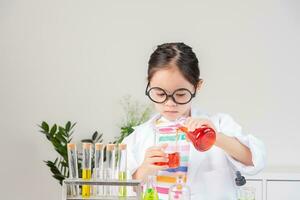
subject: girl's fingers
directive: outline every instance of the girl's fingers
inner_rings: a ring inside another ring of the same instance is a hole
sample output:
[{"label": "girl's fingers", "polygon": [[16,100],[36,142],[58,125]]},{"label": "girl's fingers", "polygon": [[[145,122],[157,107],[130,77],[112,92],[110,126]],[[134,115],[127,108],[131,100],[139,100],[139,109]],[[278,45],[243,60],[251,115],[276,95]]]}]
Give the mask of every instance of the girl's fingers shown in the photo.
[{"label": "girl's fingers", "polygon": [[193,120],[189,121],[188,125],[187,128],[188,126],[188,131],[192,131],[191,132],[200,127],[203,123],[203,121],[201,120]]},{"label": "girl's fingers", "polygon": [[148,158],[148,162],[152,164],[158,162],[168,162],[168,158],[162,157],[153,157],[149,159]]},{"label": "girl's fingers", "polygon": [[199,121],[194,120],[196,121],[191,121],[190,124],[189,128],[188,126],[189,131],[193,131],[197,128],[199,128],[196,126],[200,124]]},{"label": "girl's fingers", "polygon": [[168,155],[166,154],[165,154],[164,150],[166,149],[168,145],[167,143],[164,143],[159,146],[154,146],[147,149],[146,154],[145,156],[147,157],[160,156],[164,157]]},{"label": "girl's fingers", "polygon": [[157,156],[155,157],[167,157],[167,154],[160,150],[153,150],[148,152],[147,151],[146,157],[150,157],[149,158]]},{"label": "girl's fingers", "polygon": [[214,128],[214,126],[212,122],[205,119],[198,119],[188,118],[185,123],[185,125],[188,129],[188,131],[193,131],[198,128],[205,126],[210,126],[208,127]]}]

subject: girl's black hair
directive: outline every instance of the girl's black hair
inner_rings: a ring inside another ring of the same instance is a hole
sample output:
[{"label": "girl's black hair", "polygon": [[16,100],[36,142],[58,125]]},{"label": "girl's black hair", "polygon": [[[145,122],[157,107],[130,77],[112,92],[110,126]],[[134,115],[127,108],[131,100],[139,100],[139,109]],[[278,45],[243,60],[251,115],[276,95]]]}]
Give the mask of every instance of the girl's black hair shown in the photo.
[{"label": "girl's black hair", "polygon": [[196,87],[200,79],[200,72],[198,64],[198,60],[196,56],[191,47],[183,43],[167,43],[158,45],[156,50],[151,54],[148,64],[148,78],[149,83],[155,72],[163,68],[168,67],[169,64],[175,64],[185,78],[189,82]]}]

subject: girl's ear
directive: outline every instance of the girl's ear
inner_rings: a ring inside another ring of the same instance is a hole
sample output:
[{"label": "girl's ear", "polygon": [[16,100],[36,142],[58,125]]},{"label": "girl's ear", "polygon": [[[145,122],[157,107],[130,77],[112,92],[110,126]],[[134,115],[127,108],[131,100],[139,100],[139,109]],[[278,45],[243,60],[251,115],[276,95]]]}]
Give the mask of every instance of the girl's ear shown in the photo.
[{"label": "girl's ear", "polygon": [[196,89],[196,91],[199,91],[202,87],[204,81],[202,80],[204,79],[199,79]]}]

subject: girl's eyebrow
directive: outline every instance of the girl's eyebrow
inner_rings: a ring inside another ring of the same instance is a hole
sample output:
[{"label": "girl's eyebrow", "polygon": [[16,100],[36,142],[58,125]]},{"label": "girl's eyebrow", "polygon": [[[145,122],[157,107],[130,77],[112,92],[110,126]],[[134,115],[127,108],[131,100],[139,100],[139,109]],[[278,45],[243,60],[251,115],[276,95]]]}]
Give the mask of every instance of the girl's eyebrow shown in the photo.
[{"label": "girl's eyebrow", "polygon": [[[164,87],[150,85],[150,88],[152,88],[156,87],[161,89],[168,93],[172,93],[170,91],[163,88]],[[174,91],[175,91],[175,90],[174,89]]]},{"label": "girl's eyebrow", "polygon": [[171,94],[175,91],[179,89],[185,89],[190,90],[184,87],[179,87],[172,91],[172,92],[169,90],[167,90],[161,87],[155,86],[153,87],[157,87],[163,89],[166,93]]},{"label": "girl's eyebrow", "polygon": [[190,91],[191,90],[186,87],[178,87],[171,92],[169,91],[171,90],[168,90],[162,87],[154,85],[149,84],[150,89],[151,88],[155,87],[163,89],[164,91],[170,94],[171,94],[175,91],[179,89],[186,89]]}]

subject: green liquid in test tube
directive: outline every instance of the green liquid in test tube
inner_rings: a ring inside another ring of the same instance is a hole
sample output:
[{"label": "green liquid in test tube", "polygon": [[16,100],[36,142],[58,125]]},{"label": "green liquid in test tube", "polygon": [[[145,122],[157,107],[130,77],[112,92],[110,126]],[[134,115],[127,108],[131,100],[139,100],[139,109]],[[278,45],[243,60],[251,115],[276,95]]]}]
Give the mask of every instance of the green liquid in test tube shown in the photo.
[{"label": "green liquid in test tube", "polygon": [[[127,179],[127,175],[126,177],[127,171],[127,153],[126,144],[119,144],[118,153],[118,160],[117,164],[118,170],[118,177],[119,181],[126,181]],[[119,186],[119,197],[126,197],[127,195],[127,190],[126,186]]]}]

